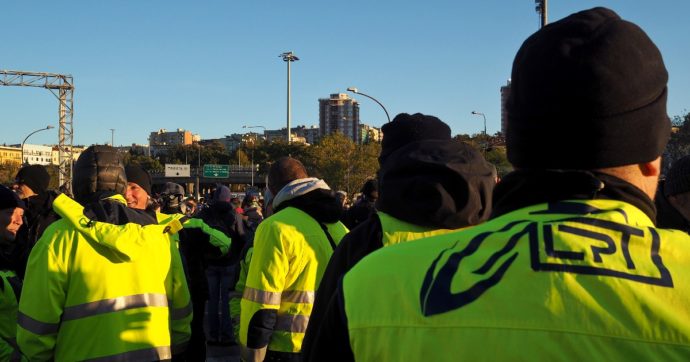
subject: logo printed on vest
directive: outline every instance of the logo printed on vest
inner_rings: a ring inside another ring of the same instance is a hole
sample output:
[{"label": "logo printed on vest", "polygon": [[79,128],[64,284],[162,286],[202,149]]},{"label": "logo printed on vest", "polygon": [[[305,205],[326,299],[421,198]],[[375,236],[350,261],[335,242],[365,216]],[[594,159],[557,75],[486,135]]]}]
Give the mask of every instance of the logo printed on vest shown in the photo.
[{"label": "logo printed on vest", "polygon": [[[673,288],[673,280],[659,253],[661,241],[658,232],[653,227],[640,228],[591,216],[608,212],[617,213],[627,222],[627,216],[622,209],[600,210],[589,205],[567,202],[549,204],[545,210],[533,211],[532,215],[558,214],[570,217],[542,222],[527,220],[515,221],[496,231],[482,232],[474,237],[459,250],[457,245],[464,245],[463,240],[457,240],[452,247],[444,250],[436,257],[427,271],[420,292],[420,302],[422,313],[427,317],[461,308],[476,300],[491,288],[500,282],[519,254],[515,249],[519,240],[526,236],[529,247],[531,269],[537,272],[562,272],[620,278],[642,283]],[[506,242],[501,249],[488,255],[486,248],[500,247],[502,242]],[[461,286],[460,292],[451,292],[451,286],[456,289]],[[474,270],[466,265],[482,265]],[[483,252],[474,255],[481,247]],[[476,260],[477,256],[486,260]]]},{"label": "logo printed on vest", "polygon": [[660,238],[655,228],[641,229],[605,220],[582,217],[576,217],[556,221],[542,225],[542,237],[536,234],[530,234],[530,243],[532,267],[535,271],[554,271],[615,277],[658,286],[673,287],[673,278],[663,263],[659,254]]},{"label": "logo printed on vest", "polygon": [[[481,267],[471,272],[464,274],[465,270],[459,268],[460,264],[464,259],[469,258],[476,252],[485,240],[496,232],[485,232],[478,235],[471,240],[463,250],[454,251],[460,241],[456,242],[451,248],[445,250],[436,258],[427,272],[421,289],[420,298],[422,313],[427,317],[460,308],[476,300],[485,292],[499,282],[520,253],[513,251],[520,238],[534,228],[535,224],[529,224],[510,237],[504,247],[494,253],[483,263]],[[479,280],[464,290],[456,293],[451,292],[451,285],[457,273],[461,273],[460,278],[470,280],[479,276],[486,276],[500,261],[500,265],[487,277]],[[498,232],[505,232],[526,221],[517,221],[507,225]],[[447,259],[435,276],[436,267],[442,258],[449,253]]]}]

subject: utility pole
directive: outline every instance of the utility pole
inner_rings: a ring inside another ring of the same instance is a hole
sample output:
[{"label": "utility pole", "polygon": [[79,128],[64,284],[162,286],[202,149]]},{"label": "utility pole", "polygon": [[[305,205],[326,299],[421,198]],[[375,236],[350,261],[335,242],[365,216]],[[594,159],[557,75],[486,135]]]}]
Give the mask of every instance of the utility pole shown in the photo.
[{"label": "utility pole", "polygon": [[279,55],[287,64],[287,141],[289,145],[291,142],[291,81],[291,62],[297,61],[300,59],[291,51],[289,52],[285,52]]},{"label": "utility pole", "polygon": [[547,16],[548,10],[547,0],[535,0],[535,8],[536,12],[540,14],[540,28],[543,27],[548,24]]}]

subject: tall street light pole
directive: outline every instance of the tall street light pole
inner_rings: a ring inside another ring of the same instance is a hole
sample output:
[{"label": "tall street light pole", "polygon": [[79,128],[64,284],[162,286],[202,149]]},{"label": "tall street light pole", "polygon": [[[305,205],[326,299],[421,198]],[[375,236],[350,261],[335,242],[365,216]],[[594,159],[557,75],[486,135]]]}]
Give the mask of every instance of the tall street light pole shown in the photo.
[{"label": "tall street light pole", "polygon": [[24,160],[24,145],[30,136],[36,133],[54,128],[54,126],[50,125],[49,125],[44,128],[38,129],[28,134],[22,142],[21,145],[21,150],[22,164],[28,164],[28,160]]},{"label": "tall street light pole", "polygon": [[114,147],[114,135],[115,129],[113,128],[110,129],[111,133],[111,147]]},{"label": "tall street light pole", "polygon": [[540,18],[540,27],[544,27],[548,22],[548,13],[547,15],[548,9],[548,3],[547,5],[548,0],[535,0],[535,9],[538,14],[539,12]]},{"label": "tall street light pole", "polygon": [[196,176],[196,200],[198,201],[200,198],[200,187],[201,189],[200,182],[200,157],[201,145],[197,143],[198,151],[198,162]]},{"label": "tall street light pole", "polygon": [[358,90],[358,88],[354,87],[350,87],[346,89],[353,93],[362,95],[376,102],[384,111],[386,115],[387,119],[388,122],[392,121],[391,120],[388,112],[384,106],[383,104],[373,97],[369,95],[363,93]]},{"label": "tall street light pole", "polygon": [[484,113],[475,111],[472,111],[471,114],[476,115],[480,115],[483,117],[484,123],[484,132],[483,130],[484,138],[483,147],[484,155],[486,155],[486,143],[487,139],[486,122],[486,118]]},{"label": "tall street light pole", "polygon": [[287,141],[289,145],[291,141],[291,62],[297,61],[300,59],[291,51],[289,52],[285,52],[279,55],[287,64]]}]

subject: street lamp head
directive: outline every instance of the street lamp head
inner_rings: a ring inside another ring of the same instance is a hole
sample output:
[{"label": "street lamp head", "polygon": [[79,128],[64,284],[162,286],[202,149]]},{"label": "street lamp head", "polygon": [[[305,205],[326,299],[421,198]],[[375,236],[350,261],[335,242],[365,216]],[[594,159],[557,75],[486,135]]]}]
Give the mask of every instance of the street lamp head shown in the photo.
[{"label": "street lamp head", "polygon": [[285,52],[279,55],[279,57],[283,59],[284,61],[289,62],[297,61],[300,59],[295,55],[294,55],[292,51],[288,52]]},{"label": "street lamp head", "polygon": [[50,125],[49,125],[45,128],[47,129],[51,129],[55,127],[51,125]]},{"label": "street lamp head", "polygon": [[358,89],[355,87],[351,87],[347,88],[347,91],[353,92],[354,93],[358,93]]},{"label": "street lamp head", "polygon": [[472,111],[471,114],[475,115],[480,114],[478,112],[474,111]]}]

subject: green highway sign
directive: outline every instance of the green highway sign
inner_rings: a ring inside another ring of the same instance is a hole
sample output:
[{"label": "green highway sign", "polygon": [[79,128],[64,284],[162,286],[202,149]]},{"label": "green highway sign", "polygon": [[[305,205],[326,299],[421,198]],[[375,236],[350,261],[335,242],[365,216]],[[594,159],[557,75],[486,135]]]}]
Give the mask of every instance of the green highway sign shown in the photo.
[{"label": "green highway sign", "polygon": [[208,164],[203,166],[203,177],[210,178],[229,178],[229,165],[212,164]]}]

